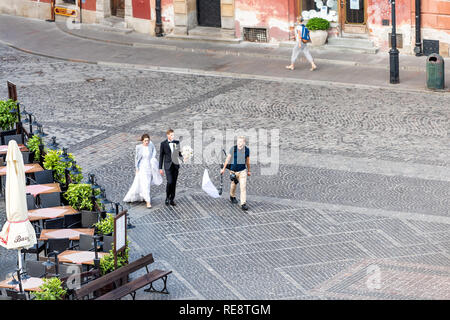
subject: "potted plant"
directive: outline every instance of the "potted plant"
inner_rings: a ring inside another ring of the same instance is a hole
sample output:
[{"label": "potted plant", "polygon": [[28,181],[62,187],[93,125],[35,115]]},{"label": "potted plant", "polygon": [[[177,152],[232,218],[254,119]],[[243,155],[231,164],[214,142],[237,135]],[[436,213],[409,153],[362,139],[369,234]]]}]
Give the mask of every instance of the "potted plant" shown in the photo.
[{"label": "potted plant", "polygon": [[[114,244],[113,249],[109,250],[109,254],[103,256],[100,260],[100,275],[104,275],[115,270],[114,265],[114,256],[113,252],[114,248]],[[119,268],[128,264],[129,250],[129,245],[130,241],[128,239],[127,241],[127,245],[125,250],[117,254],[117,268]]]},{"label": "potted plant", "polygon": [[17,107],[16,102],[10,99],[9,99],[5,101],[0,100],[0,127],[3,131],[13,129],[15,124],[18,122],[18,114],[9,112]]},{"label": "potted plant", "polygon": [[33,291],[34,300],[63,300],[68,291],[62,287],[62,283],[60,279],[56,277],[51,277],[53,278],[43,279],[44,283],[39,287],[42,291]]},{"label": "potted plant", "polygon": [[[92,197],[92,189],[91,184],[84,184],[80,183],[76,184],[72,183],[73,184],[69,184],[68,189],[63,195],[68,202],[70,206],[71,206],[76,210],[83,210],[92,211],[94,210],[93,206]],[[100,194],[100,190],[96,189],[94,192],[94,196]],[[97,203],[101,208],[102,206],[98,201]]]},{"label": "potted plant", "polygon": [[314,46],[321,46],[325,44],[328,36],[328,32],[327,30],[329,29],[330,25],[329,21],[325,19],[317,17],[316,17],[309,19],[306,25],[306,26],[310,31],[311,45]]},{"label": "potted plant", "polygon": [[98,231],[101,235],[110,235],[113,233],[114,229],[114,216],[111,214],[109,213],[108,212],[106,217],[95,224],[94,225],[94,226]]},{"label": "potted plant", "polygon": [[[65,171],[64,170],[69,168],[72,166],[72,162],[63,162],[61,158],[63,151],[61,150],[48,150],[44,158],[43,165],[45,169],[54,171],[55,180],[59,181],[62,185],[66,183]],[[79,183],[83,178],[81,171],[81,167],[76,164],[76,167],[80,173],[75,175],[69,172],[72,182]],[[69,152],[68,156],[70,160],[75,161],[74,156]]]},{"label": "potted plant", "polygon": [[40,157],[40,154],[39,145],[43,144],[42,138],[37,135],[33,135],[28,141],[27,143],[27,147],[34,155],[34,161],[39,161]]},{"label": "potted plant", "polygon": [[[114,263],[114,255],[113,251],[115,246],[113,244],[113,249],[109,250],[109,254],[103,256],[100,260],[100,272],[101,276],[105,275],[110,272],[116,270]],[[127,245],[125,250],[117,254],[117,269],[124,266],[128,264],[129,252],[129,246],[130,240],[126,240]],[[114,285],[112,284],[107,285],[99,290],[101,295],[105,294],[110,291],[114,289]],[[128,282],[129,278],[129,275],[121,279],[122,284]]]}]

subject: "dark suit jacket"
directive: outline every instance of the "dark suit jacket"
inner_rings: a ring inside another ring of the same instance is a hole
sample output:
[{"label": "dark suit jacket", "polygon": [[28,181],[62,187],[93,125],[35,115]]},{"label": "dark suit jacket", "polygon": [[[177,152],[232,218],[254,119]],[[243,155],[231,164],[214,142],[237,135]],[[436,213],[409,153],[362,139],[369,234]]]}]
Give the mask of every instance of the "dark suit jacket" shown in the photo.
[{"label": "dark suit jacket", "polygon": [[[162,169],[164,162],[164,169],[168,170],[173,165],[179,168],[179,164],[173,162],[172,159],[172,153],[169,144],[168,140],[167,139],[160,143],[160,152],[159,165],[159,169]],[[179,153],[175,156],[182,158],[179,141],[177,140],[173,140],[174,144],[175,142],[174,149],[174,154]]]}]

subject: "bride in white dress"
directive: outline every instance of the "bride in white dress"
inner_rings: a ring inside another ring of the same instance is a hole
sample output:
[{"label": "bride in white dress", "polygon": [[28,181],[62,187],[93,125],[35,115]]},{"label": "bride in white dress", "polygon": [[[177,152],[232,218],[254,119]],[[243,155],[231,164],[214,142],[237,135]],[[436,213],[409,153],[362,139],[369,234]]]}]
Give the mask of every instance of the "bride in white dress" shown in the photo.
[{"label": "bride in white dress", "polygon": [[123,200],[125,202],[145,201],[147,205],[147,208],[151,208],[151,184],[158,185],[162,184],[162,178],[159,173],[158,168],[158,162],[156,158],[156,149],[154,145],[150,140],[150,136],[148,134],[144,134],[141,138],[142,144],[136,146],[135,164],[136,174],[132,185]]}]

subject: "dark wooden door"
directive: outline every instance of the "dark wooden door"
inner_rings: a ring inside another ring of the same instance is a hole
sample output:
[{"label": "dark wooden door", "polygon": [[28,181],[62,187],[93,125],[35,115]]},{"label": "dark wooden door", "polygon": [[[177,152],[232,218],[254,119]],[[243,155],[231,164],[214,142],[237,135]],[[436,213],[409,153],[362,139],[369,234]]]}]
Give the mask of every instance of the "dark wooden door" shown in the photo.
[{"label": "dark wooden door", "polygon": [[198,24],[199,26],[216,27],[221,27],[220,1],[221,0],[197,0],[197,6]]},{"label": "dark wooden door", "polygon": [[125,8],[125,0],[111,0],[111,15],[124,18]]}]

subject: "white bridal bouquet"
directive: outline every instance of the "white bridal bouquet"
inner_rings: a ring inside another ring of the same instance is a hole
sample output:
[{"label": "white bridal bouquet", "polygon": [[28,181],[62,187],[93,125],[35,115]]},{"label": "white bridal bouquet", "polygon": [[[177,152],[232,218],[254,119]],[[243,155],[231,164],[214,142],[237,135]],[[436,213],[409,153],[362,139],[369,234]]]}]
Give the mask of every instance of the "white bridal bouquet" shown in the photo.
[{"label": "white bridal bouquet", "polygon": [[193,149],[189,146],[184,146],[182,149],[181,153],[185,162],[190,159],[193,155]]}]

